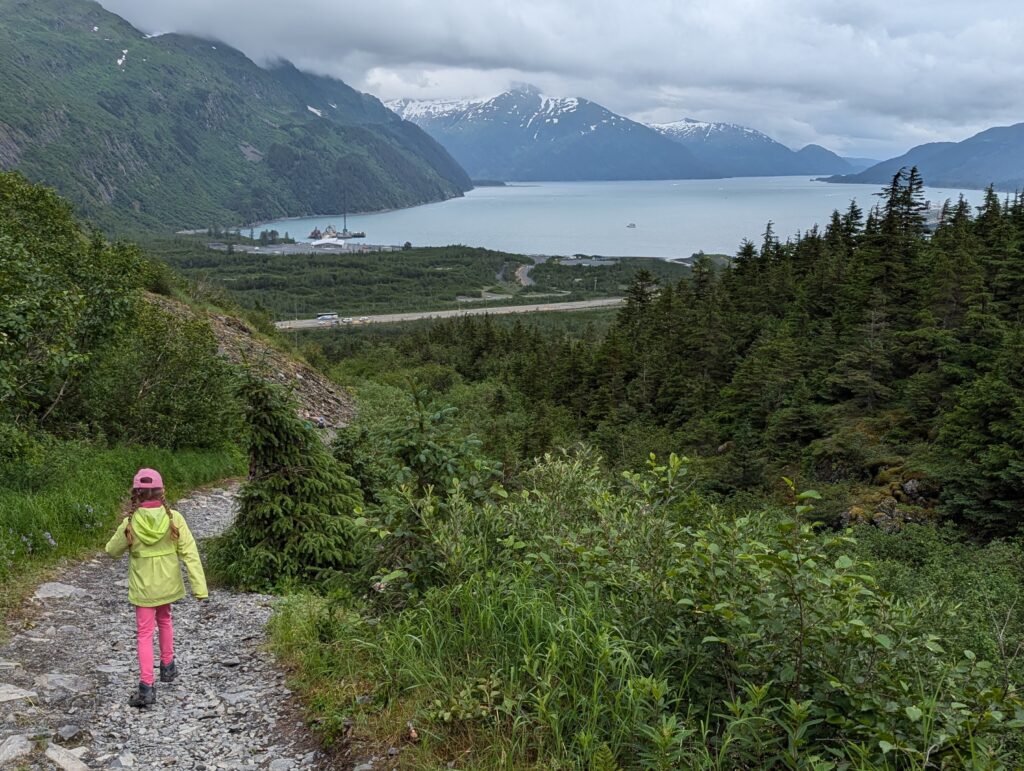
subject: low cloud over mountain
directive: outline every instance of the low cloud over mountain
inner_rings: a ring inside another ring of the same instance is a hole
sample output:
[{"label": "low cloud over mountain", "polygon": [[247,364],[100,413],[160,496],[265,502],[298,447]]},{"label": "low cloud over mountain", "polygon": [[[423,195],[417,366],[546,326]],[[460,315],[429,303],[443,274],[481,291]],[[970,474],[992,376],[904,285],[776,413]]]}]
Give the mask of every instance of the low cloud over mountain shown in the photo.
[{"label": "low cloud over mountain", "polygon": [[514,4],[478,3],[473,0],[438,0],[432,3],[390,0],[359,6],[327,0],[295,0],[285,4],[260,0],[179,0],[173,3],[140,3],[129,0],[103,0],[103,4],[150,32],[180,31],[220,38],[262,61],[283,57],[315,72],[336,75],[383,98],[477,97],[500,92],[517,80],[534,82],[550,93],[584,93],[618,113],[643,122],[669,122],[682,116],[755,125],[792,148],[815,142],[847,155],[890,157],[914,145],[935,140],[960,140],[988,126],[1018,122],[1024,97],[1024,62],[1019,55],[1019,42],[1024,36],[1024,5],[1003,0],[927,0],[843,2],[800,0],[619,3],[608,0],[525,0]]}]

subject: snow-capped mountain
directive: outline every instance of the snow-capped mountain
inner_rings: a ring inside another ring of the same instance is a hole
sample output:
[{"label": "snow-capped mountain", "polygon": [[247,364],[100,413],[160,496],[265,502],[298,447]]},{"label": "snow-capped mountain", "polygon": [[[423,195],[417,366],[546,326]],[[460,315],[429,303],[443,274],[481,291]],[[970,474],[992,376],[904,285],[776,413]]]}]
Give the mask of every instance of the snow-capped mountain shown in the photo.
[{"label": "snow-capped mountain", "polygon": [[727,138],[733,141],[737,140],[746,142],[777,145],[778,143],[762,132],[735,124],[720,122],[706,122],[687,118],[680,121],[661,124],[648,124],[660,132],[680,140],[693,141],[714,141],[719,138]]},{"label": "snow-capped mountain", "polygon": [[[690,118],[675,122],[649,125],[655,130],[686,147],[697,158],[727,176],[768,176],[794,174],[840,173],[851,170],[851,165],[837,155],[817,145],[808,145],[799,151],[794,151],[760,131],[731,123],[697,121]],[[839,169],[834,172],[825,172],[826,169]]]},{"label": "snow-capped mountain", "polygon": [[681,121],[650,124],[651,128],[680,143],[697,159],[719,170],[727,176],[772,176],[788,174],[823,174],[822,169],[851,169],[851,165],[835,154],[816,144],[809,144],[797,153],[758,130],[729,123],[711,123],[688,118]]},{"label": "snow-capped mountain", "polygon": [[396,113],[424,129],[447,149],[474,179],[517,180],[599,180],[705,178],[721,176],[716,170],[697,160],[685,146],[647,126],[628,119],[586,99],[549,97],[533,87],[522,86],[489,99],[429,101],[397,100],[386,103]]}]

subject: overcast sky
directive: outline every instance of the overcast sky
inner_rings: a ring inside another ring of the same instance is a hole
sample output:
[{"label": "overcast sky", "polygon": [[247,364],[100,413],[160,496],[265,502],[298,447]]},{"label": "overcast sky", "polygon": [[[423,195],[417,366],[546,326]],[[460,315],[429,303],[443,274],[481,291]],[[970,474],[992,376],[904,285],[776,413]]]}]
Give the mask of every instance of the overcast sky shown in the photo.
[{"label": "overcast sky", "polygon": [[305,70],[332,75],[381,98],[491,97],[515,82],[532,82],[551,95],[585,97],[637,120],[665,122],[686,117],[733,122],[755,127],[796,148],[813,141],[845,154],[884,158],[926,141],[959,140],[988,127],[1024,121],[1024,0],[529,0],[287,0],[99,0],[147,33],[178,31],[224,40],[260,63],[283,57]]}]

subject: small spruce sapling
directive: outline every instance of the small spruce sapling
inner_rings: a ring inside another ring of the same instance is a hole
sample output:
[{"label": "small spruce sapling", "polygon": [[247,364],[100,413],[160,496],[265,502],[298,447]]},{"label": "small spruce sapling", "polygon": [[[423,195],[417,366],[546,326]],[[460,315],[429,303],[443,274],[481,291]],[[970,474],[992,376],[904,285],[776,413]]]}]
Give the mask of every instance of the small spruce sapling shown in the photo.
[{"label": "small spruce sapling", "polygon": [[299,583],[325,588],[357,565],[357,535],[353,520],[362,506],[357,484],[334,459],[315,431],[298,418],[293,400],[281,389],[250,375],[239,388],[245,404],[245,419],[249,432],[249,478],[240,491],[237,522],[215,546],[210,564],[233,584],[256,589]]}]

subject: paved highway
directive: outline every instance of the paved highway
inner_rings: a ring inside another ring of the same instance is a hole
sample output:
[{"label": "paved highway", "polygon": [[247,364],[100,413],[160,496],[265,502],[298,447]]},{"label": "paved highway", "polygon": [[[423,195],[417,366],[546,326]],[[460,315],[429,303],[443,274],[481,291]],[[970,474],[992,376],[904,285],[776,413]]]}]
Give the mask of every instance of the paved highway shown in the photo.
[{"label": "paved highway", "polygon": [[[592,300],[569,302],[470,308],[387,314],[364,317],[364,322],[356,321],[350,324],[337,324],[338,329],[365,324],[395,323],[429,319],[453,318],[469,316],[520,314],[524,313],[577,311],[597,308],[618,307],[624,302],[624,298],[604,298]],[[277,327],[284,330],[301,329],[329,328],[333,325],[321,324],[315,319],[288,320],[276,322]]]}]

